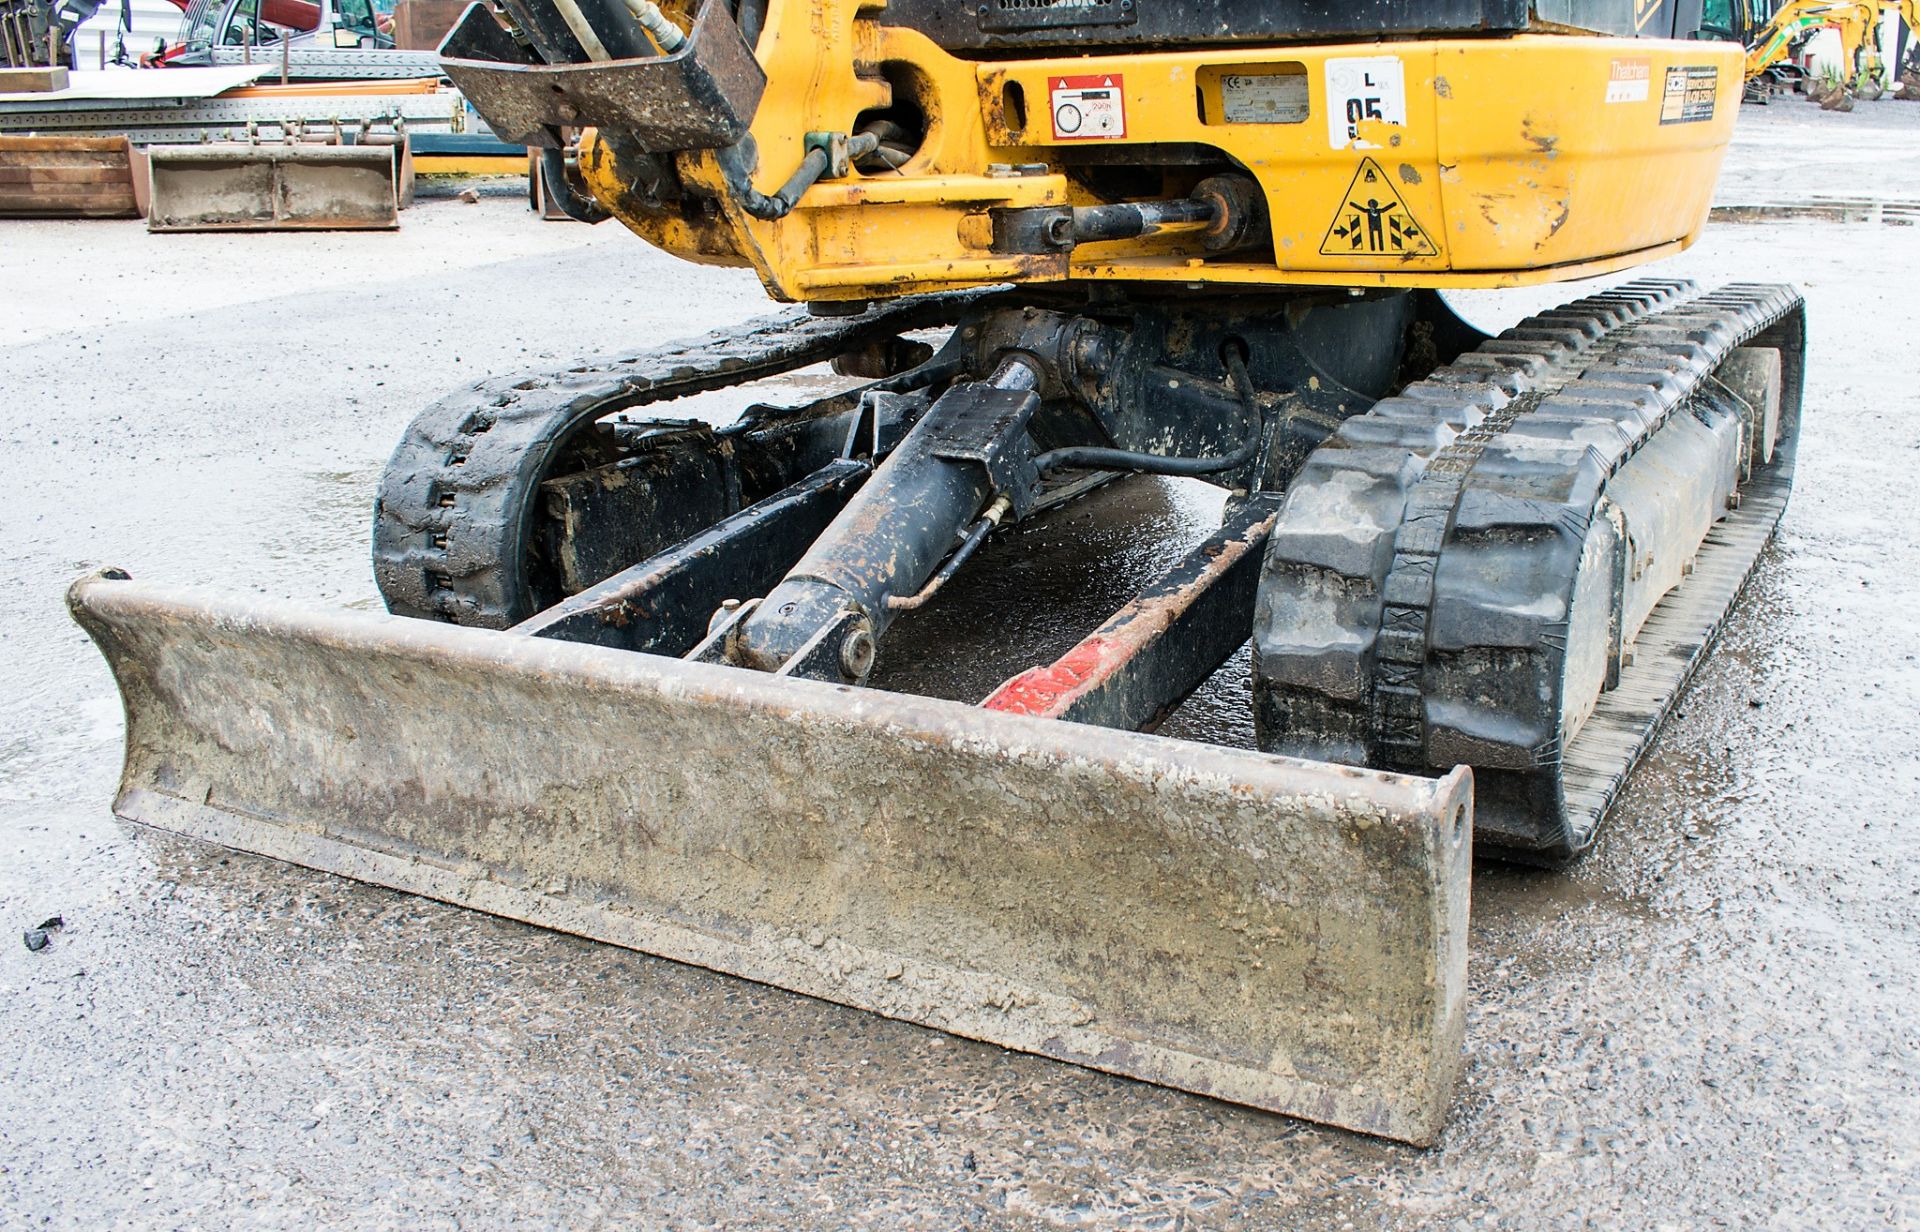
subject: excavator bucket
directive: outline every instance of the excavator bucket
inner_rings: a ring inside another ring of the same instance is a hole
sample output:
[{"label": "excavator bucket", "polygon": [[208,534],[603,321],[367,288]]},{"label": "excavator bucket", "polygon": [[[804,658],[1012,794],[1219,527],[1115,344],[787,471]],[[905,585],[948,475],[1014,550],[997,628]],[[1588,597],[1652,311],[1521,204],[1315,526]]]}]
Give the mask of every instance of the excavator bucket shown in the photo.
[{"label": "excavator bucket", "polygon": [[399,226],[398,210],[410,193],[411,164],[401,144],[371,143],[353,145],[298,141],[286,143],[233,142],[154,147],[150,152],[151,197],[147,228],[154,232],[230,230],[391,230]]},{"label": "excavator bucket", "polygon": [[126,704],[126,763],[115,811],[136,821],[337,874],[701,966],[994,1044],[1420,1145],[1435,1139],[1462,1064],[1472,787],[1464,769],[1433,779],[1342,767],[572,642],[139,583],[108,572],[75,583],[69,604],[110,662]]}]

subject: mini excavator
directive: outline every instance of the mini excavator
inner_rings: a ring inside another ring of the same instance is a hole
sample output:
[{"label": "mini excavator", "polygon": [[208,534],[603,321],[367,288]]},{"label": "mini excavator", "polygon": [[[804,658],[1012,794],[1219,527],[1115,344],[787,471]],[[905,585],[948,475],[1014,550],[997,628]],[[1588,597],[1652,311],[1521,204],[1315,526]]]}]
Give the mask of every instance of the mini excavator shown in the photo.
[{"label": "mini excavator", "polygon": [[[1700,37],[1700,6],[1666,0],[701,0],[503,0],[470,8],[441,49],[446,70],[503,139],[539,147],[555,200],[693,262],[750,268],[786,309],[735,328],[564,369],[489,378],[422,411],[390,459],[372,519],[374,575],[391,615],[325,610],[99,573],[74,583],[69,604],[115,670],[129,720],[119,815],[228,846],[632,948],[1006,1047],[1420,1145],[1437,1137],[1462,1069],[1472,857],[1557,865],[1580,858],[1723,622],[1787,504],[1801,409],[1804,309],[1790,288],[1644,278],[1590,293],[1489,337],[1450,310],[1441,292],[1591,279],[1675,255],[1699,236],[1742,95],[1744,48]],[[1226,493],[1221,526],[1055,660],[994,665],[1003,683],[973,704],[868,687],[891,632],[942,602],[948,579],[1020,550],[1022,533],[1094,488],[1144,475],[1203,481]],[[1249,655],[1255,749],[1173,739],[1152,730],[1204,680]],[[846,387],[769,406],[767,379],[826,363]],[[738,416],[716,427],[672,413],[691,396],[736,398]]]},{"label": "mini excavator", "polygon": [[[1776,6],[1767,0],[1712,0],[1704,6],[1707,33],[1737,40],[1748,46],[1745,69],[1750,95],[1764,102],[1773,85],[1785,85],[1800,77],[1789,59],[1811,35],[1824,28],[1835,29],[1840,47],[1839,85],[1849,96],[1871,101],[1882,96],[1890,85],[1888,68],[1879,52],[1881,23],[1889,15],[1913,29],[1920,29],[1920,0],[1789,0]],[[1905,67],[1896,64],[1894,75]]]}]

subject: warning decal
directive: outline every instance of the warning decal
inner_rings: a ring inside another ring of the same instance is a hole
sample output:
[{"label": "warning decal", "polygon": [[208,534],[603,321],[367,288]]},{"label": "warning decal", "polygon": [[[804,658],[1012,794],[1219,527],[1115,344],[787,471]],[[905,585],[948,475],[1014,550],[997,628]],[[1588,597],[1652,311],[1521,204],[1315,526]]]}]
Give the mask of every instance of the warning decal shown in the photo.
[{"label": "warning decal", "polygon": [[1126,134],[1124,91],[1124,76],[1120,74],[1049,77],[1049,98],[1053,135],[1056,140],[1108,140],[1125,138]]},{"label": "warning decal", "polygon": [[1370,158],[1364,159],[1340,205],[1320,250],[1323,256],[1386,257],[1438,256],[1437,248],[1424,229],[1418,225],[1379,164]]}]

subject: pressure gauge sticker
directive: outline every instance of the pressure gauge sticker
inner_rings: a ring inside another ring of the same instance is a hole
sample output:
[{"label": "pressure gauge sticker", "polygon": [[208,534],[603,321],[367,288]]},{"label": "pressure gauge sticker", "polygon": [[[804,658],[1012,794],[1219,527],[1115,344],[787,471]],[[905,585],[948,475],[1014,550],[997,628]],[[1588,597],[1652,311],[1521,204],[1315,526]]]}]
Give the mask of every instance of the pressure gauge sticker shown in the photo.
[{"label": "pressure gauge sticker", "polygon": [[1122,139],[1126,136],[1124,76],[1120,74],[1054,77],[1049,79],[1049,101],[1054,139],[1062,141]]}]

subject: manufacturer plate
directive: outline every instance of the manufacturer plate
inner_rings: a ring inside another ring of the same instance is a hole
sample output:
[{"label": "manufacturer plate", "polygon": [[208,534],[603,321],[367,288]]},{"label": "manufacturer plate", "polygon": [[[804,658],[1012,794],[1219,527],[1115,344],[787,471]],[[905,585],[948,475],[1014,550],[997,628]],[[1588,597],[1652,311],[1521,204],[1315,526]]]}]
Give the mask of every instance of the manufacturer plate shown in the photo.
[{"label": "manufacturer plate", "polygon": [[1220,79],[1223,121],[1230,124],[1289,124],[1305,122],[1310,114],[1308,81],[1304,73],[1236,73],[1223,75]]},{"label": "manufacturer plate", "polygon": [[1677,66],[1666,69],[1660,124],[1665,125],[1709,121],[1714,118],[1718,91],[1718,68],[1714,66]]}]

